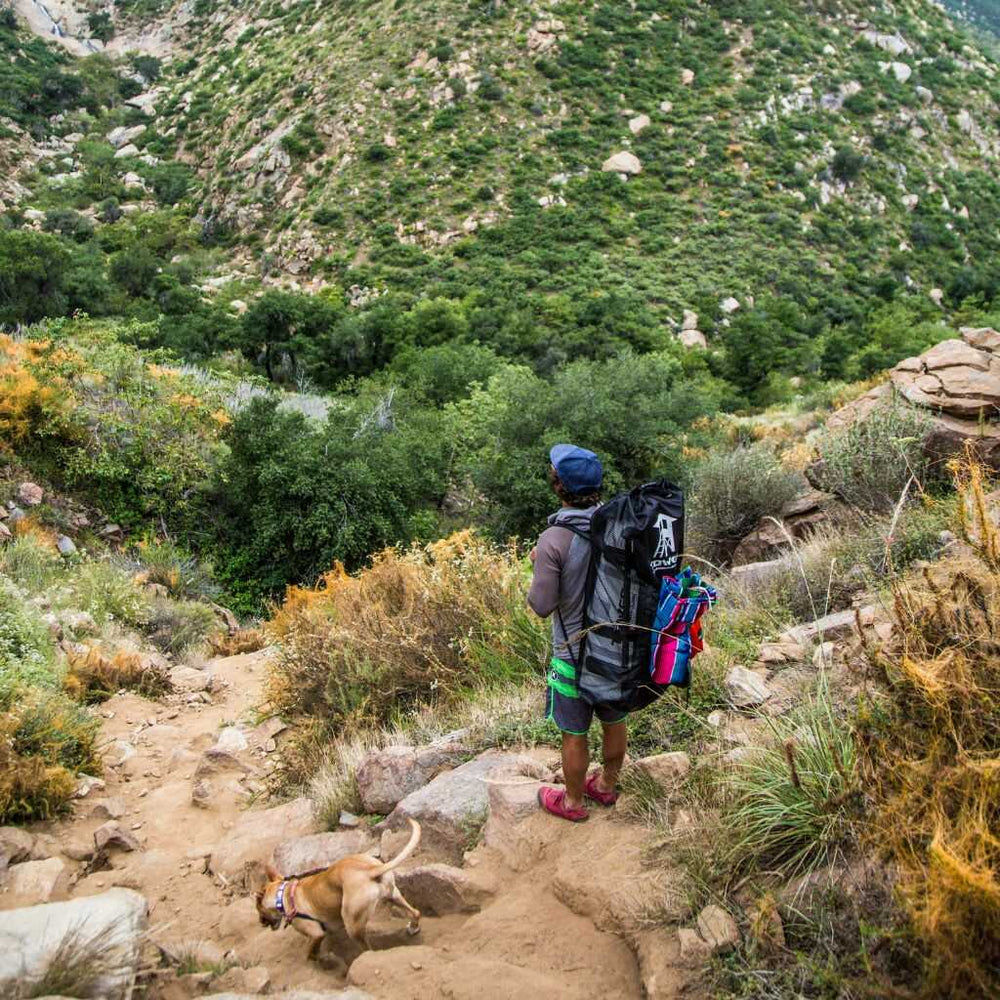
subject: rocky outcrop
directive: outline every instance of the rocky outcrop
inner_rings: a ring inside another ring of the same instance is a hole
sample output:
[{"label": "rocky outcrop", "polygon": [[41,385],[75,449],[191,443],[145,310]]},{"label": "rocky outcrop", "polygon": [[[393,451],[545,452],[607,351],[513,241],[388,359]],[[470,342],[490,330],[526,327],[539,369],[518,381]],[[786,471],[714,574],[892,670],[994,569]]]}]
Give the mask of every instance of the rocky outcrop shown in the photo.
[{"label": "rocky outcrop", "polygon": [[88,989],[88,995],[122,999],[130,995],[140,957],[140,949],[147,922],[147,904],[144,896],[127,889],[113,889],[105,893],[70,901],[9,910],[0,914],[0,996],[16,996],[43,978],[58,955],[72,949],[84,956],[92,950],[93,980]]},{"label": "rocky outcrop", "polygon": [[[897,394],[928,413],[930,418],[923,444],[925,454],[934,462],[942,462],[962,451],[969,441],[978,459],[994,469],[1000,469],[1000,333],[990,328],[962,328],[962,338],[943,341],[917,357],[906,359],[892,369],[889,381],[876,387],[834,413],[827,423],[828,430],[836,432],[866,417]],[[814,466],[806,472],[812,482],[822,484],[822,468]]]},{"label": "rocky outcrop", "polygon": [[838,512],[842,505],[830,494],[817,490],[812,490],[784,504],[778,518],[762,517],[755,529],[740,542],[733,554],[733,565],[742,565],[766,561],[775,558],[795,541],[808,537],[819,525],[827,522]]},{"label": "rocky outcrop", "polygon": [[283,876],[298,875],[328,867],[345,857],[355,854],[367,854],[375,848],[375,841],[367,831],[358,829],[327,833],[312,834],[284,841],[275,848],[273,854],[273,864]]}]

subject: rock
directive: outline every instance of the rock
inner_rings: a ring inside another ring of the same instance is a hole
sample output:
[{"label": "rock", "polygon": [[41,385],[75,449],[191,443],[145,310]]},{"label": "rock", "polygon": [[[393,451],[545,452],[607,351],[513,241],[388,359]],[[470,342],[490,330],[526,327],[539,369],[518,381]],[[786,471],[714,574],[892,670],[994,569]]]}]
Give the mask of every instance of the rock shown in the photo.
[{"label": "rock", "polygon": [[57,548],[60,554],[67,558],[77,553],[77,548],[72,539],[65,535],[59,535],[57,538]]},{"label": "rock", "polygon": [[873,46],[888,52],[892,55],[896,56],[912,52],[910,45],[898,32],[892,34],[884,33],[872,29],[868,29],[861,32],[861,36]]},{"label": "rock", "polygon": [[277,716],[273,716],[260,723],[251,732],[251,738],[256,744],[261,746],[269,740],[272,739],[290,727]]},{"label": "rock", "polygon": [[25,512],[20,508],[16,506],[11,506],[9,513],[9,519],[11,524],[16,524],[25,518],[26,516]]},{"label": "rock", "polygon": [[765,683],[760,677],[744,667],[734,666],[725,679],[725,686],[731,701],[736,707],[752,707],[762,704],[770,698],[772,693]]},{"label": "rock", "polygon": [[918,357],[902,361],[891,371],[890,378],[897,390],[912,403],[962,418],[977,419],[982,415],[989,421],[1000,409],[1000,357],[974,347],[963,339],[944,340]]},{"label": "rock", "polygon": [[248,303],[241,299],[232,299],[230,302],[230,308],[236,315],[241,316],[247,312],[248,308]]},{"label": "rock", "polygon": [[179,666],[170,671],[169,678],[172,685],[176,690],[190,692],[197,692],[209,690],[212,685],[213,677],[210,673],[185,666]]},{"label": "rock", "polygon": [[119,544],[124,541],[124,530],[118,525],[114,523],[110,523],[100,528],[97,534],[101,539],[111,544]]},{"label": "rock", "polygon": [[665,114],[669,114],[673,109],[673,103],[669,100],[665,100],[660,103],[659,108],[660,112]]},{"label": "rock", "polygon": [[709,905],[700,912],[697,919],[698,930],[713,954],[730,951],[740,943],[740,934],[735,921],[730,914],[717,905]]},{"label": "rock", "polygon": [[163,92],[159,87],[150,91],[140,94],[125,101],[126,106],[136,109],[147,115],[155,116],[154,106],[156,102],[161,96]]},{"label": "rock", "polygon": [[233,754],[216,746],[204,751],[200,757],[193,776],[195,781],[216,775],[228,773],[237,773],[242,774],[249,773],[250,768],[241,761]]},{"label": "rock", "polygon": [[928,296],[938,307],[942,307],[943,297],[944,299],[944,293],[941,288],[935,287],[928,292]]},{"label": "rock", "polygon": [[133,144],[129,143],[129,144],[124,145],[115,152],[114,157],[116,159],[121,159],[129,157],[134,157],[139,155],[139,149]]},{"label": "rock", "polygon": [[12,539],[13,534],[8,526],[1,521],[0,522],[0,543],[4,543]]},{"label": "rock", "polygon": [[678,335],[678,341],[685,347],[689,349],[698,349],[707,350],[708,345],[704,334],[697,330],[682,330]]},{"label": "rock", "polygon": [[0,827],[0,877],[8,866],[27,860],[31,857],[34,838],[30,833],[20,828],[10,826]]},{"label": "rock", "polygon": [[820,638],[824,641],[842,639],[852,634],[854,629],[855,617],[855,611],[850,609],[844,611],[834,612],[812,622],[787,629],[781,635],[780,640],[806,645]]},{"label": "rock", "polygon": [[306,798],[300,798],[268,809],[250,810],[242,814],[234,826],[214,848],[209,861],[209,870],[214,874],[222,876],[231,882],[238,881],[247,887],[251,877],[262,868],[276,846],[284,841],[315,832],[316,825],[311,802]]},{"label": "rock", "polygon": [[361,825],[361,821],[359,817],[343,809],[338,817],[338,826],[347,829],[358,829]]},{"label": "rock", "polygon": [[143,134],[146,130],[146,125],[142,124],[131,127],[119,126],[112,130],[107,137],[110,143],[117,149],[130,143]]},{"label": "rock", "polygon": [[987,352],[1000,354],[1000,332],[990,327],[979,328],[961,327],[960,332],[964,341],[974,348]]},{"label": "rock", "polygon": [[690,85],[694,82],[695,76],[694,71],[689,68],[681,68],[681,83],[686,86]]},{"label": "rock", "polygon": [[125,763],[136,755],[135,747],[127,741],[118,739],[113,741],[105,747],[104,754],[104,762],[114,767],[118,767]]},{"label": "rock", "polygon": [[491,894],[485,887],[476,884],[464,870],[444,864],[429,864],[396,873],[397,886],[409,902],[424,914],[434,916],[442,916],[454,913],[470,913],[478,911]]},{"label": "rock", "polygon": [[68,872],[65,863],[56,857],[43,860],[25,861],[11,866],[8,870],[5,886],[7,892],[23,906],[33,906],[40,903],[47,903],[64,888],[68,877]]},{"label": "rock", "polygon": [[16,495],[18,502],[27,507],[36,506],[41,504],[43,499],[44,493],[41,487],[32,482],[24,482],[18,487]]},{"label": "rock", "polygon": [[675,751],[649,756],[636,761],[634,767],[644,773],[664,789],[668,789],[676,786],[684,779],[691,769],[691,762],[688,754],[682,751]]},{"label": "rock", "polygon": [[914,89],[915,93],[922,103],[926,105],[932,103],[934,99],[934,95],[931,90],[918,84]]},{"label": "rock", "polygon": [[228,726],[220,730],[215,746],[217,750],[229,753],[237,753],[249,749],[249,742],[245,734],[236,726]]},{"label": "rock", "polygon": [[894,61],[889,64],[889,67],[898,82],[905,83],[909,80],[912,74],[912,69],[908,64],[900,62]]},{"label": "rock", "polygon": [[424,786],[441,770],[459,763],[469,750],[461,743],[461,735],[457,734],[423,747],[392,746],[367,754],[357,771],[357,785],[364,810],[369,813],[387,814],[407,795]]},{"label": "rock", "polygon": [[353,854],[370,854],[375,846],[375,839],[365,830],[346,830],[334,832],[312,834],[284,841],[274,848],[272,859],[274,866],[285,876],[299,875],[311,871],[328,867],[343,858]]},{"label": "rock", "polygon": [[191,800],[192,805],[201,808],[207,809],[212,806],[215,794],[215,790],[211,781],[207,778],[203,777],[196,780],[192,783]]},{"label": "rock", "polygon": [[664,928],[640,931],[636,936],[634,945],[645,1000],[673,1000],[682,995],[687,977],[679,967],[680,963],[679,947],[677,937]]},{"label": "rock", "polygon": [[677,933],[680,963],[689,968],[695,968],[703,966],[711,956],[712,948],[694,928],[680,928]]},{"label": "rock", "polygon": [[490,751],[452,770],[440,774],[428,784],[403,798],[381,826],[393,830],[401,828],[409,817],[415,819],[422,825],[421,851],[429,854],[437,852],[441,858],[457,864],[474,840],[486,819],[489,800],[488,788],[491,782],[523,783],[525,776],[538,779],[548,777],[543,769],[532,757]]},{"label": "rock", "polygon": [[813,666],[818,670],[829,668],[833,662],[833,657],[838,645],[835,642],[830,641],[821,643],[815,648],[812,659]]},{"label": "rock", "polygon": [[802,661],[806,655],[806,650],[804,646],[795,642],[763,642],[759,648],[758,659],[763,664],[779,664]]},{"label": "rock", "polygon": [[103,791],[107,785],[102,779],[82,773],[77,776],[77,785],[74,794],[74,798],[82,798],[86,797],[93,791]]},{"label": "rock", "polygon": [[628,125],[630,132],[634,135],[638,136],[651,124],[651,120],[649,116],[644,113],[630,119]]},{"label": "rock", "polygon": [[93,948],[101,954],[100,968],[94,971],[94,980],[89,986],[88,995],[120,1000],[130,997],[140,958],[142,941],[147,919],[147,901],[138,893],[125,889],[113,889],[105,893],[73,900],[0,912],[0,996],[18,995],[45,976],[53,960],[68,947],[93,942]]},{"label": "rock", "polygon": [[734,565],[764,561],[776,557],[791,546],[793,540],[801,540],[810,536],[818,526],[828,522],[841,505],[831,494],[817,490],[811,490],[785,504],[777,518],[763,517],[752,532],[737,545],[732,557]]},{"label": "rock", "polygon": [[132,852],[140,849],[140,843],[132,834],[124,830],[120,824],[114,821],[109,821],[98,828],[94,833],[94,840],[98,851],[106,850],[110,848],[116,848],[126,852]]},{"label": "rock", "polygon": [[89,814],[91,818],[97,818],[107,820],[113,820],[121,818],[126,813],[126,805],[124,799],[118,796],[114,796],[106,798],[94,800]]},{"label": "rock", "polygon": [[727,314],[731,314],[739,310],[741,307],[739,300],[731,296],[722,300],[720,307],[721,311]]},{"label": "rock", "polygon": [[684,309],[681,327],[681,331],[697,330],[699,318],[697,313],[688,309]]},{"label": "rock", "polygon": [[488,818],[483,834],[484,844],[501,853],[508,867],[515,871],[523,871],[540,858],[546,846],[545,839],[533,825],[524,821],[539,814],[537,796],[540,782],[525,780],[524,782],[489,784],[488,789]]},{"label": "rock", "polygon": [[602,172],[617,172],[627,176],[634,176],[640,174],[642,170],[641,162],[635,154],[629,151],[621,151],[609,157],[602,165]]}]

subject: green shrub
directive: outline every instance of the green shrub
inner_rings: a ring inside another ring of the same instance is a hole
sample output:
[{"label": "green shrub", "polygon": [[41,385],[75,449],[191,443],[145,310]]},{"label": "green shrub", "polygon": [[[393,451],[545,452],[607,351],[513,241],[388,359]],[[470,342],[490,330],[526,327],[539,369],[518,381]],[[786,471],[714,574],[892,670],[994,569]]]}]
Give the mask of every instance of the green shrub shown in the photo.
[{"label": "green shrub", "polygon": [[212,598],[218,596],[219,590],[213,579],[210,565],[194,556],[173,542],[165,540],[140,543],[135,553],[136,562],[145,574],[147,582],[165,587],[170,597],[185,599]]},{"label": "green shrub", "polygon": [[716,563],[728,559],[737,543],[754,528],[763,515],[777,516],[783,506],[799,492],[801,485],[800,476],[784,468],[770,450],[762,445],[750,447],[739,447],[731,452],[713,452],[695,470],[689,506],[692,528],[707,559]]},{"label": "green shrub", "polygon": [[181,601],[159,598],[152,602],[149,617],[150,640],[160,649],[176,657],[205,644],[211,634],[219,629],[219,623],[212,608],[206,604],[194,601]]},{"label": "green shrub", "polygon": [[94,561],[85,564],[77,575],[73,589],[77,605],[91,614],[99,626],[115,620],[127,626],[140,627],[146,626],[150,620],[150,601],[137,584],[131,571],[111,561]]},{"label": "green shrub", "polygon": [[16,537],[0,549],[0,573],[8,578],[31,594],[40,594],[53,585],[63,569],[62,561],[58,553],[31,534],[23,534]]},{"label": "green shrub", "polygon": [[0,578],[0,701],[18,684],[55,686],[58,682],[54,664],[54,648],[50,632],[37,611],[13,585]]},{"label": "green shrub", "polygon": [[891,400],[875,409],[862,419],[857,419],[845,429],[828,433],[819,445],[820,463],[816,466],[815,478],[822,486],[858,508],[868,511],[890,511],[900,500],[912,477],[919,487],[925,484],[931,471],[921,445],[932,420],[928,415],[894,395]]}]

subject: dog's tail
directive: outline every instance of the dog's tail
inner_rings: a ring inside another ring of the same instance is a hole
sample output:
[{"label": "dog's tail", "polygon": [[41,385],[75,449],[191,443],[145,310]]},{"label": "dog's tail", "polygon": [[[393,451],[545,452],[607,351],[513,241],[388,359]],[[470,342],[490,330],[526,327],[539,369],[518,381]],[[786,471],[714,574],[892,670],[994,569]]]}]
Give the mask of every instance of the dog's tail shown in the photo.
[{"label": "dog's tail", "polygon": [[397,867],[409,858],[416,849],[419,844],[421,837],[421,828],[419,823],[411,818],[407,818],[412,830],[409,841],[396,857],[382,865],[375,877],[378,878]]}]

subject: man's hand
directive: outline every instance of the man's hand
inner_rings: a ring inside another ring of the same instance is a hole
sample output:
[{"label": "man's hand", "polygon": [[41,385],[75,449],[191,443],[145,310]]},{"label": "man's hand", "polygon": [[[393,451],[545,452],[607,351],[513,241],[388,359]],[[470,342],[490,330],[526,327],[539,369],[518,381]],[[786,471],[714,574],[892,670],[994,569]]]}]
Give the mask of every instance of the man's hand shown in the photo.
[{"label": "man's hand", "polygon": [[535,561],[537,556],[537,547],[533,547],[530,551],[529,558],[533,565]]}]

